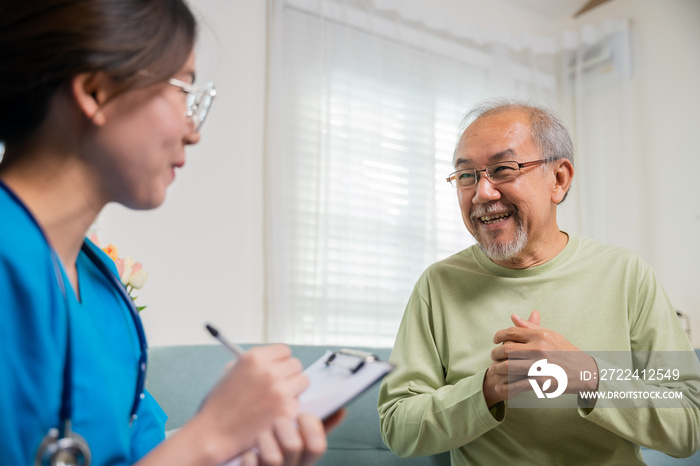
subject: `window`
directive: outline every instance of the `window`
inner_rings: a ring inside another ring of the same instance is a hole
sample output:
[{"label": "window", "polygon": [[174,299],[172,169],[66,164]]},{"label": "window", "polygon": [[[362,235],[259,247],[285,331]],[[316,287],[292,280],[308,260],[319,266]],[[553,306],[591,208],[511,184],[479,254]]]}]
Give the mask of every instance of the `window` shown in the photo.
[{"label": "window", "polygon": [[[362,346],[391,346],[413,285],[428,265],[474,244],[463,224],[454,189],[444,181],[452,169],[452,156],[460,122],[465,110],[484,95],[488,85],[487,59],[478,53],[430,34],[417,41],[403,30],[403,42],[371,30],[382,18],[369,18],[369,27],[363,27],[361,14],[346,7],[339,15],[320,15],[286,4],[280,11],[270,73],[270,95],[266,173],[269,340],[303,344],[332,344]],[[471,56],[472,60],[459,60],[447,55]],[[433,51],[423,47],[433,40]]]}]

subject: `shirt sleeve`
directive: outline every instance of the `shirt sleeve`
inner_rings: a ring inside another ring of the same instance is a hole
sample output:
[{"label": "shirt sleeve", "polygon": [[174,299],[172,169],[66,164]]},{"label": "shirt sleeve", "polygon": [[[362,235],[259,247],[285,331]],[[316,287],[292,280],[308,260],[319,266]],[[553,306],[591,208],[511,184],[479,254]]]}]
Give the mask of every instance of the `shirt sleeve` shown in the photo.
[{"label": "shirt sleeve", "polygon": [[615,403],[600,399],[593,408],[580,408],[579,413],[586,419],[636,444],[660,451],[675,457],[688,457],[700,448],[700,363],[678,319],[674,308],[648,265],[642,271],[636,295],[636,312],[631,321],[630,337],[633,351],[641,360],[636,367],[638,370],[679,369],[680,376],[678,380],[666,379],[621,381],[609,380],[599,382],[598,392],[635,392],[641,394],[652,391],[681,392],[683,398],[665,399],[643,399],[633,407],[615,408]]},{"label": "shirt sleeve", "polygon": [[482,435],[500,424],[505,416],[504,403],[499,403],[491,410],[487,407],[483,393],[483,381],[486,368],[462,379],[454,385],[446,385],[444,369],[432,331],[431,310],[427,301],[421,296],[417,285],[409,300],[390,359],[397,368],[383,380],[380,390],[378,405],[382,437],[387,446],[400,457],[430,455],[458,448]]},{"label": "shirt sleeve", "polygon": [[167,420],[167,416],[158,403],[148,391],[144,391],[145,396],[139,405],[137,413],[137,417],[132,426],[132,440],[131,445],[132,463],[137,462],[160,443],[165,437],[165,424]]}]

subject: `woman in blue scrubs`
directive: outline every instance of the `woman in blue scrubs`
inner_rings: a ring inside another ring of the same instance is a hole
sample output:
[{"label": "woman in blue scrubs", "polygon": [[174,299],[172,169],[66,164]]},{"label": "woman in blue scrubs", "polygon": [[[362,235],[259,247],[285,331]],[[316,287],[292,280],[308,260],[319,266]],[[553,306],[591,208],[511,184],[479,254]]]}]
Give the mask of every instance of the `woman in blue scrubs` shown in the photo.
[{"label": "woman in blue scrubs", "polygon": [[46,464],[67,458],[77,464],[119,464],[216,465],[255,447],[258,454],[245,455],[246,464],[311,464],[325,451],[325,428],[318,419],[307,415],[297,416],[297,397],[309,383],[284,344],[251,349],[228,371],[190,422],[164,441],[165,414],[143,388],[146,352],[140,321],[114,279],[113,262],[83,237],[105,204],[113,201],[137,210],[159,207],[176,172],[185,162],[185,148],[200,141],[199,131],[215,91],[194,85],[196,22],[183,0],[8,0],[0,4],[0,140],[6,148],[0,167],[0,442],[0,463],[17,465]]}]

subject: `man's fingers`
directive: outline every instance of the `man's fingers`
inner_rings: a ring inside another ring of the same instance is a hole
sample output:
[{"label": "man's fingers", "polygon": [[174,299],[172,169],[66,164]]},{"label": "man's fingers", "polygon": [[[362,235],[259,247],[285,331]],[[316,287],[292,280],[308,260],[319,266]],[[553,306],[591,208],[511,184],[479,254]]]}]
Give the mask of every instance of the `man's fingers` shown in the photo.
[{"label": "man's fingers", "polygon": [[540,314],[537,310],[533,310],[528,320],[530,322],[535,324],[539,326],[540,324]]},{"label": "man's fingers", "polygon": [[526,320],[515,313],[511,315],[511,319],[515,326],[519,328],[537,329],[541,328],[539,324],[540,317],[538,311],[533,311],[530,317],[531,320]]},{"label": "man's fingers", "polygon": [[497,361],[492,364],[489,369],[493,375],[508,377],[511,381],[526,377],[528,376],[528,373],[531,366],[535,361],[535,359],[522,359],[524,360],[508,359],[510,360]]},{"label": "man's fingers", "polygon": [[[532,391],[532,386],[529,381],[531,379],[526,375],[520,375],[516,376],[512,375],[505,376],[501,375],[497,376],[500,380],[494,387],[495,391],[501,399],[511,399],[526,391]],[[493,366],[488,369],[490,371]]]},{"label": "man's fingers", "polygon": [[491,354],[491,359],[495,361],[511,358],[523,359],[527,357],[523,353],[529,351],[539,350],[539,346],[541,337],[536,330],[513,327],[502,330],[496,333],[494,340],[495,344],[502,343],[501,345],[494,348]]},{"label": "man's fingers", "polygon": [[509,341],[513,342],[522,343],[527,343],[532,338],[533,334],[531,328],[517,327],[510,327],[505,329],[499,330],[494,336],[493,342],[496,344]]},{"label": "man's fingers", "polygon": [[528,378],[524,378],[516,381],[502,384],[496,387],[497,392],[503,395],[506,399],[511,399],[526,391],[532,391],[532,387]]}]

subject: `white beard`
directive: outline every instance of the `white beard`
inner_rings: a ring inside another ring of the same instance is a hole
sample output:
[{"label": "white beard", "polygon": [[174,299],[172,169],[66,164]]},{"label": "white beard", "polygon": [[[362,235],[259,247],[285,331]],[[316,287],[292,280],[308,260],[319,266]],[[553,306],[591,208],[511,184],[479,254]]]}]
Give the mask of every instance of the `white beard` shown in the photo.
[{"label": "white beard", "polygon": [[521,253],[524,249],[526,245],[528,237],[527,233],[516,212],[513,219],[516,225],[516,236],[511,242],[505,243],[494,242],[485,247],[478,237],[476,238],[480,247],[490,260],[494,261],[509,262]]}]

